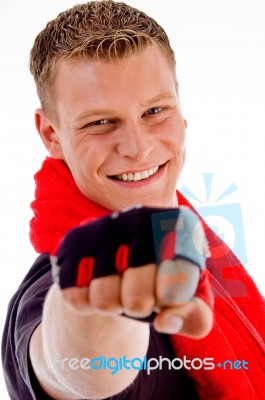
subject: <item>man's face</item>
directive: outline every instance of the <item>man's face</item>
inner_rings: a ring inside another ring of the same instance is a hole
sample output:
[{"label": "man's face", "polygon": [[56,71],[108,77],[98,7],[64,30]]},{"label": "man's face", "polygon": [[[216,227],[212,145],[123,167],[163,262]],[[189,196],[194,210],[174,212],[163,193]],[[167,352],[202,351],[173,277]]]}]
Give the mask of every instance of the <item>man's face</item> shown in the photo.
[{"label": "man's face", "polygon": [[182,168],[185,156],[185,131],[186,123],[182,117],[172,69],[159,48],[153,44],[140,53],[117,62],[62,61],[60,65],[54,89],[55,105],[57,116],[55,135],[59,143],[60,155],[66,162],[81,192],[95,202],[111,210],[117,210],[137,204],[149,206],[176,206],[176,183]]}]

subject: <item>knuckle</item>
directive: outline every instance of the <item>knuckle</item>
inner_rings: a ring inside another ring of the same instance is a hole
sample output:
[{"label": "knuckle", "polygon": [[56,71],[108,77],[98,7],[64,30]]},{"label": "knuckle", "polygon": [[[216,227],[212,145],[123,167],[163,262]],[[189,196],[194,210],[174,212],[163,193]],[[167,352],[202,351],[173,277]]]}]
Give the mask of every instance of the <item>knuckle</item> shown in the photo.
[{"label": "knuckle", "polygon": [[84,296],[81,295],[81,291],[77,288],[69,288],[61,290],[61,291],[63,299],[69,303],[76,305],[84,303]]},{"label": "knuckle", "polygon": [[84,291],[83,289],[80,293],[78,289],[65,289],[61,291],[63,300],[74,310],[77,311],[82,311],[87,310],[89,306],[87,296],[85,296]]},{"label": "knuckle", "polygon": [[103,299],[100,299],[92,304],[93,309],[99,313],[119,313],[121,309],[121,307],[118,303],[114,303]]},{"label": "knuckle", "polygon": [[118,313],[121,307],[120,305],[119,282],[119,278],[116,276],[112,276],[110,277],[104,277],[92,280],[91,285],[90,283],[89,300],[91,305],[94,310],[99,313]]},{"label": "knuckle", "polygon": [[151,313],[153,309],[155,304],[155,300],[153,296],[141,296],[143,297],[137,296],[132,294],[132,295],[126,297],[126,298],[123,303],[124,309],[126,314],[131,315],[141,315],[145,316],[150,314]]}]

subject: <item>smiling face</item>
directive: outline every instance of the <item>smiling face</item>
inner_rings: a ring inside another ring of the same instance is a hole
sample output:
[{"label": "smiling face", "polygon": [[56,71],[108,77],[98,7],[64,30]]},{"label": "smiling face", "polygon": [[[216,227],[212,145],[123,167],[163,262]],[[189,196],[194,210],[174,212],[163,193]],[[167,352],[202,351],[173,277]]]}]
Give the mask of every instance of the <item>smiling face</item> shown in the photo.
[{"label": "smiling face", "polygon": [[182,116],[173,72],[167,60],[157,45],[150,45],[141,52],[116,62],[72,60],[61,62],[55,84],[53,97],[57,118],[56,122],[51,122],[42,110],[36,111],[36,125],[48,150],[52,157],[64,159],[82,193],[95,202],[111,210],[117,210],[137,204],[149,206],[165,207],[176,206],[176,184],[184,162],[185,154],[185,133],[186,123]]}]

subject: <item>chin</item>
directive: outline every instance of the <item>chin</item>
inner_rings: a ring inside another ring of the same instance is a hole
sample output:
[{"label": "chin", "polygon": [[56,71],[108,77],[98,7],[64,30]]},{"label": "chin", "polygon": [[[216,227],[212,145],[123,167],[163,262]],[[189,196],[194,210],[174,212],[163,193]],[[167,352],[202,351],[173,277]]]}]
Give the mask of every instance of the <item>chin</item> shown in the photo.
[{"label": "chin", "polygon": [[139,204],[146,207],[163,208],[171,208],[177,207],[178,203],[177,202],[177,198],[175,194],[169,199],[170,198],[163,199],[159,198],[155,199],[147,199],[140,201],[140,200],[133,202],[135,203],[129,202],[131,203],[127,205],[129,206],[133,206]]}]

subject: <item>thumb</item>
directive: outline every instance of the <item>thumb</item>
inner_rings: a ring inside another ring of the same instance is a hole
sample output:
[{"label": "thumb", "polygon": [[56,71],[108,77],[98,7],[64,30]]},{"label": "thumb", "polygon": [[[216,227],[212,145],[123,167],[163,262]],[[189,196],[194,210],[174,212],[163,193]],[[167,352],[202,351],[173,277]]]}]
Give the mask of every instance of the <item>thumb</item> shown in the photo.
[{"label": "thumb", "polygon": [[213,311],[209,305],[205,301],[198,297],[194,297],[191,301],[184,303],[179,303],[172,307],[163,308],[157,315],[154,321],[154,328],[159,332],[169,334],[180,334],[192,338],[203,338],[209,334],[213,325]]}]

